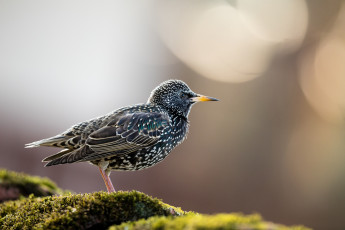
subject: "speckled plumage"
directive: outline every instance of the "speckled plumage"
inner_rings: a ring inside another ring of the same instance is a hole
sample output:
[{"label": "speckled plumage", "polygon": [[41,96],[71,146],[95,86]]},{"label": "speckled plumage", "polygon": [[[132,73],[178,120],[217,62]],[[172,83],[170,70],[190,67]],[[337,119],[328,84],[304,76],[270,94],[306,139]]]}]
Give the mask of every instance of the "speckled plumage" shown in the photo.
[{"label": "speckled plumage", "polygon": [[182,142],[186,137],[188,130],[188,116],[191,106],[197,101],[209,101],[217,99],[195,94],[184,82],[177,80],[169,80],[161,84],[153,90],[146,104],[139,104],[121,108],[106,115],[77,124],[66,131],[56,136],[25,145],[27,147],[50,146],[64,148],[60,152],[44,159],[43,161],[48,162],[46,166],[61,164],[87,161],[99,166],[109,192],[115,190],[109,190],[112,186],[109,176],[111,170],[139,170],[152,166],[161,161],[170,153],[172,149]]}]

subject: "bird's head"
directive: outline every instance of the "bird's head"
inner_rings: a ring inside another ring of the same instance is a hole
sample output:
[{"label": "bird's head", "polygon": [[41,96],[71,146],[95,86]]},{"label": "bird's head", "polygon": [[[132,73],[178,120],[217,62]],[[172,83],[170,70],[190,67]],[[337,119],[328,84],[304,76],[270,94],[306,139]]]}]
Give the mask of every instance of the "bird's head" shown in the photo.
[{"label": "bird's head", "polygon": [[191,106],[195,103],[201,101],[218,101],[218,99],[201,95],[195,93],[189,88],[187,84],[180,80],[169,80],[162,83],[153,90],[148,100],[148,103],[154,104],[158,105],[162,107],[172,114],[176,114],[185,117],[187,117],[190,111]]}]

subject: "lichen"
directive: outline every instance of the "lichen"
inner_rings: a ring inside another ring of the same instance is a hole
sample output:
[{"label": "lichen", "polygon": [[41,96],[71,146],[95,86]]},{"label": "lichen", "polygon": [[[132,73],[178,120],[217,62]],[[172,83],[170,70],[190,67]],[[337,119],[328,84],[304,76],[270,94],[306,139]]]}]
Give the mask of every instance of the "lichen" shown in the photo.
[{"label": "lichen", "polygon": [[47,178],[43,178],[36,176],[32,176],[22,173],[12,172],[4,169],[0,169],[0,203],[7,200],[16,200],[22,196],[26,197],[33,193],[36,196],[47,196],[57,194],[62,194],[65,192],[59,188],[58,188],[56,184]]},{"label": "lichen", "polygon": [[245,215],[238,213],[227,214],[207,215],[197,214],[193,213],[189,213],[185,215],[180,217],[159,217],[155,216],[148,219],[144,219],[137,221],[124,223],[120,225],[115,225],[110,227],[109,230],[156,230],[166,230],[170,229],[179,230],[185,229],[192,230],[203,230],[207,229],[212,230],[240,230],[238,229],[247,230],[253,229],[258,230],[307,230],[310,229],[302,226],[295,226],[289,227],[269,222],[263,220],[260,215],[256,214],[250,215]]},{"label": "lichen", "polygon": [[123,192],[119,192],[109,194],[105,192],[99,192],[88,194],[72,194],[60,196],[37,197],[31,196],[28,198],[15,201],[10,201],[0,204],[0,225],[4,229],[105,229],[114,224],[118,224],[128,221],[133,221],[154,216],[167,216],[172,215],[177,216],[185,213],[179,208],[173,208],[156,199],[136,191],[128,192]]}]

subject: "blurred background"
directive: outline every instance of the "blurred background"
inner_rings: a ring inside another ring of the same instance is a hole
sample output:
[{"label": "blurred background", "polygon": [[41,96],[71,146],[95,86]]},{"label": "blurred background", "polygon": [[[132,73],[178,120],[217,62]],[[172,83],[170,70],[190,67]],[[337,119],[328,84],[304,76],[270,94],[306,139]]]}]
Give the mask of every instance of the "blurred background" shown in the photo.
[{"label": "blurred background", "polygon": [[40,160],[58,150],[49,148],[24,149],[24,144],[58,134],[74,124],[109,112],[125,105],[146,102],[151,90],[164,80],[175,78],[185,81],[196,92],[221,99],[219,103],[201,103],[194,106],[190,115],[190,130],[188,139],[161,163],[149,169],[133,172],[114,172],[110,175],[117,190],[138,190],[159,198],[170,204],[202,213],[235,212],[251,213],[258,212],[266,219],[288,225],[301,224],[318,229],[345,229],[345,166],[345,2],[337,0],[322,1],[318,0],[240,0],[236,1],[206,0],[80,1],[0,0],[0,167],[51,178],[62,188],[81,193],[105,190],[105,185],[96,167],[85,163],[45,168]]}]

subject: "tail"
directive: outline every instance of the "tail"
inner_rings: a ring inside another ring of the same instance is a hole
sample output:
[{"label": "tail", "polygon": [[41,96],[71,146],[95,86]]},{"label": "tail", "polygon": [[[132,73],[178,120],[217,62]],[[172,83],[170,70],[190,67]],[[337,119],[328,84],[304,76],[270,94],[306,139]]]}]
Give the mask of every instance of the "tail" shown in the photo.
[{"label": "tail", "polygon": [[93,152],[88,146],[84,146],[84,147],[78,149],[72,150],[69,149],[63,150],[62,151],[58,153],[48,157],[43,160],[43,162],[49,162],[44,166],[46,167],[61,164],[66,164],[70,163],[86,161],[83,159],[89,154]]},{"label": "tail", "polygon": [[45,162],[49,162],[44,166],[50,166],[59,164],[74,163],[72,162],[82,161],[86,154],[91,151],[84,151],[88,148],[80,148],[76,147],[76,143],[77,144],[81,138],[81,136],[67,136],[61,133],[60,135],[30,143],[26,144],[24,148],[32,148],[41,146],[56,147],[65,148],[59,152],[47,157],[41,161]]},{"label": "tail", "polygon": [[25,148],[32,148],[42,146],[62,147],[64,147],[66,146],[66,141],[70,139],[71,137],[63,135],[59,135],[49,138],[37,141],[31,143],[25,144]]},{"label": "tail", "polygon": [[42,160],[42,162],[49,162],[59,158],[73,151],[73,149],[64,149],[59,152],[47,157]]}]

